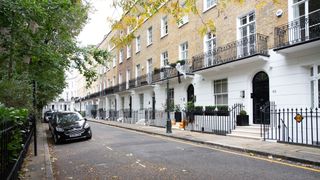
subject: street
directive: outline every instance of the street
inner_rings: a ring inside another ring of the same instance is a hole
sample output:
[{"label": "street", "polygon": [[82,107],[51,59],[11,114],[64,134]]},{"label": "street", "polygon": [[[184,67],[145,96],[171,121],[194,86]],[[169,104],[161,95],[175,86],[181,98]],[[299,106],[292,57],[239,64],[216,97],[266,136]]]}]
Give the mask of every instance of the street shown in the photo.
[{"label": "street", "polygon": [[155,136],[117,128],[91,122],[91,126],[93,133],[93,139],[78,141],[56,145],[53,145],[52,138],[48,138],[54,175],[55,179],[247,179],[320,179],[320,173],[305,169],[299,166],[289,166],[285,164],[281,164],[246,156],[239,153],[235,153],[224,150],[223,151],[212,148],[184,142],[158,136]]}]

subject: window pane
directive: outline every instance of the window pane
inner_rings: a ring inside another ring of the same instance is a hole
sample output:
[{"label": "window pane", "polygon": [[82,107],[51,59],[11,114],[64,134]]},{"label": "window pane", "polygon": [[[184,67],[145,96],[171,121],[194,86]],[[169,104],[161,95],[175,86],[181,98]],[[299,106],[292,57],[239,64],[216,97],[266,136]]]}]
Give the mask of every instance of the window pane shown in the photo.
[{"label": "window pane", "polygon": [[318,79],[318,108],[320,108],[320,79]]}]

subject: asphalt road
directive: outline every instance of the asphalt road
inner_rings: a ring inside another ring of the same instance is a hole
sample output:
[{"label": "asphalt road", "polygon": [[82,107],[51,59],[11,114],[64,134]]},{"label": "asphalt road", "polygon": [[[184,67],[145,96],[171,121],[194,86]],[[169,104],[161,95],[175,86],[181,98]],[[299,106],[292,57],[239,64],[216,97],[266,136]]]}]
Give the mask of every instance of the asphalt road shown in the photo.
[{"label": "asphalt road", "polygon": [[195,144],[182,142],[171,139],[136,132],[117,128],[91,122],[91,126],[93,133],[93,139],[73,142],[53,146],[51,138],[49,141],[50,151],[52,158],[54,175],[56,179],[146,179],[181,179],[185,180],[190,179],[220,179],[227,180],[232,179],[243,180],[278,179],[320,179],[320,173],[308,170],[299,167],[293,167],[283,164],[273,163],[268,161],[246,156],[239,154],[220,150]]}]

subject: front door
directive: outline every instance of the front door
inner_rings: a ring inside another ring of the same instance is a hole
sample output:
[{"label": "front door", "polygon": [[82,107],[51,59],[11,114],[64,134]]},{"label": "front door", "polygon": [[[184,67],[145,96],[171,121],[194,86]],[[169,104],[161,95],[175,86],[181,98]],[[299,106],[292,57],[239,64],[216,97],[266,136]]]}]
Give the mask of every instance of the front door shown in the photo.
[{"label": "front door", "polygon": [[132,115],[132,96],[130,96],[129,101],[129,116],[131,119]]},{"label": "front door", "polygon": [[190,84],[187,89],[187,102],[191,102],[190,101],[194,102],[195,101],[194,96],[194,88],[192,84]]},{"label": "front door", "polygon": [[[253,122],[254,124],[258,124],[262,123],[262,115],[260,111],[260,108],[267,104],[269,101],[269,80],[268,75],[264,72],[260,71],[262,72],[258,72],[254,77],[252,82],[253,84],[253,92],[252,96],[253,100]],[[269,124],[269,118],[265,118],[265,121],[263,121],[267,124]]]},{"label": "front door", "polygon": [[155,104],[156,102],[155,97],[155,93],[153,93],[152,100],[152,119],[155,119]]}]

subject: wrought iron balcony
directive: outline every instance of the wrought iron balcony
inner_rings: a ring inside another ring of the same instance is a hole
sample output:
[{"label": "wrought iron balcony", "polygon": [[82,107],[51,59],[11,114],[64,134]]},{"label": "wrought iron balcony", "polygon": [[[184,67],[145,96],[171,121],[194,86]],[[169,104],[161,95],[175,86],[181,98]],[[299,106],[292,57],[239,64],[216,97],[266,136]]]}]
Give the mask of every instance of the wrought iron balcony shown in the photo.
[{"label": "wrought iron balcony", "polygon": [[127,84],[128,83],[124,82],[120,84],[119,87],[119,91],[124,91],[128,88],[126,88],[127,86]]},{"label": "wrought iron balcony", "polygon": [[306,15],[300,17],[284,25],[276,27],[275,28],[274,32],[275,36],[275,50],[280,49],[297,44],[304,43],[310,41],[319,40],[320,38],[320,9],[317,10],[312,12]]},{"label": "wrought iron balcony", "polygon": [[152,83],[152,74],[150,73],[151,74],[146,74],[138,77],[136,78],[135,83],[136,87],[147,85]]},{"label": "wrought iron balcony", "polygon": [[178,76],[178,72],[175,67],[174,69],[172,66],[172,68],[162,69],[161,69],[158,71],[154,71],[153,76],[152,74],[152,78],[153,82],[155,82],[167,79],[168,78],[170,78]]},{"label": "wrought iron balcony", "polygon": [[268,56],[268,47],[267,42],[268,36],[256,33],[240,40],[232,42],[208,52],[197,55],[192,58],[192,71],[197,71],[206,68],[228,63],[239,60],[256,55],[261,55]]}]

